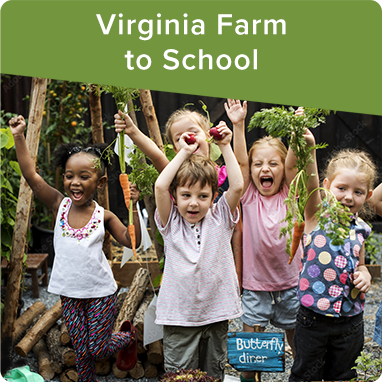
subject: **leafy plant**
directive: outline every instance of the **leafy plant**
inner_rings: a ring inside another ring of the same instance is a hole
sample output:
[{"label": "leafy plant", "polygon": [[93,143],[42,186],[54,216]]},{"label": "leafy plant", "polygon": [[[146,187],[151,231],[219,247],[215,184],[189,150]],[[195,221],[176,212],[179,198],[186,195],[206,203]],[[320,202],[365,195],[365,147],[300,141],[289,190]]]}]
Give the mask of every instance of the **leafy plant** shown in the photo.
[{"label": "leafy plant", "polygon": [[129,174],[129,178],[132,184],[136,184],[140,192],[140,200],[146,195],[152,195],[152,187],[156,180],[159,175],[158,172],[153,165],[146,162],[147,157],[143,153],[136,145],[133,145],[134,150],[129,153],[128,157],[130,160],[129,165],[132,169],[131,173]]},{"label": "leafy plant", "polygon": [[163,375],[160,379],[161,382],[215,382],[219,382],[222,380],[216,378],[212,376],[208,376],[206,372],[199,370],[201,369],[192,370],[188,370],[182,369],[176,372],[168,372]]},{"label": "leafy plant", "polygon": [[360,357],[359,355],[355,362],[357,364],[352,369],[357,370],[357,377],[352,379],[351,378],[351,382],[355,381],[360,382],[364,382],[375,381],[381,377],[382,371],[382,359],[380,356],[373,359],[371,354],[367,354],[366,352],[362,351]]},{"label": "leafy plant", "polygon": [[17,197],[19,190],[21,171],[16,157],[16,153],[14,147],[14,139],[9,127],[7,126],[7,122],[17,114],[5,113],[2,109],[1,114],[1,202],[0,213],[1,235],[1,256],[9,259],[12,246],[12,239],[15,222],[17,205]]},{"label": "leafy plant", "polygon": [[370,264],[376,264],[379,257],[380,258],[381,257],[380,253],[382,249],[382,243],[381,239],[377,236],[376,235],[374,231],[372,231],[369,236],[365,241],[365,257],[369,257],[370,259]]},{"label": "leafy plant", "polygon": [[[325,122],[325,116],[329,115],[330,111],[322,109],[310,108],[304,109],[304,115],[296,115],[294,110],[291,106],[288,110],[283,107],[274,107],[270,109],[263,109],[252,116],[248,128],[248,132],[257,127],[265,128],[269,135],[279,138],[284,137],[288,139],[290,147],[295,154],[297,173],[290,185],[288,196],[284,202],[287,206],[287,212],[286,217],[282,221],[288,224],[281,228],[280,236],[288,235],[286,252],[291,256],[292,231],[296,221],[299,228],[304,221],[304,212],[306,204],[309,198],[316,189],[308,194],[307,186],[310,176],[307,172],[307,168],[313,161],[311,154],[311,150],[321,149],[327,147],[326,143],[318,144],[308,147],[303,135],[307,128],[311,129],[316,127]],[[326,229],[330,238],[338,245],[343,244],[348,231],[347,229],[350,223],[349,218],[350,214],[348,209],[344,208],[330,192],[322,188],[317,188],[325,192],[325,200],[317,214],[317,218],[321,227]]]}]

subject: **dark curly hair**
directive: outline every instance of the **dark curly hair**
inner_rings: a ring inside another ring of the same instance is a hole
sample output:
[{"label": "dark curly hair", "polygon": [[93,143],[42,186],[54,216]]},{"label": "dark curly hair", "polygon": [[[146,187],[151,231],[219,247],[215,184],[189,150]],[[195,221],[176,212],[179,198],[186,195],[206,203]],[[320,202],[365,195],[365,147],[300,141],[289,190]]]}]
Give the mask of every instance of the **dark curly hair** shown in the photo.
[{"label": "dark curly hair", "polygon": [[65,170],[66,164],[68,160],[72,155],[77,154],[83,152],[94,156],[95,157],[100,159],[101,171],[101,175],[105,175],[105,169],[111,164],[104,151],[109,145],[105,143],[99,143],[82,147],[76,143],[72,142],[71,143],[63,144],[58,147],[57,148],[54,153],[55,161],[55,166]]}]

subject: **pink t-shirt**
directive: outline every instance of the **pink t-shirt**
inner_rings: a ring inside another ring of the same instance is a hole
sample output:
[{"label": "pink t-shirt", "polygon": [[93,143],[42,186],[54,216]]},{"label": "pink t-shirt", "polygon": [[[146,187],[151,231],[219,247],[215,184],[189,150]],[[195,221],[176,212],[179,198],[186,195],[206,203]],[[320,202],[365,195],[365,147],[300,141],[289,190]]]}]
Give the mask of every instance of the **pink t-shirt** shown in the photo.
[{"label": "pink t-shirt", "polygon": [[200,326],[235,318],[240,317],[242,313],[239,287],[234,262],[231,246],[231,239],[234,227],[239,218],[238,209],[232,215],[224,193],[217,203],[213,204],[204,218],[196,224],[190,224],[180,214],[177,207],[172,203],[171,212],[166,226],[162,227],[157,209],[155,215],[156,223],[164,241],[165,264],[162,282],[158,298],[156,313],[156,323],[165,325],[186,326]]},{"label": "pink t-shirt", "polygon": [[280,240],[280,222],[286,217],[286,208],[284,201],[288,194],[288,188],[285,184],[277,194],[270,196],[262,196],[251,181],[245,193],[241,198],[243,218],[243,288],[256,291],[279,291],[288,289],[297,286],[301,262],[302,250],[302,244],[298,249],[294,259],[289,266],[288,262],[289,257],[286,253],[286,238],[284,235]]}]

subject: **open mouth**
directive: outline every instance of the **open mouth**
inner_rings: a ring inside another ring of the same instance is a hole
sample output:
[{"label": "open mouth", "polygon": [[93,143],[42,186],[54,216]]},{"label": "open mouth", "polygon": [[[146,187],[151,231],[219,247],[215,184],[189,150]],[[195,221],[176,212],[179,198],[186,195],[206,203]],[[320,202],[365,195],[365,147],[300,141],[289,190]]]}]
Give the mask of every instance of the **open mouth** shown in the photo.
[{"label": "open mouth", "polygon": [[264,176],[260,178],[260,180],[262,188],[266,190],[271,188],[273,184],[273,178],[268,176]]},{"label": "open mouth", "polygon": [[73,199],[77,201],[81,199],[83,194],[83,192],[79,191],[72,191],[72,195]]},{"label": "open mouth", "polygon": [[196,216],[198,213],[198,211],[187,211],[187,213],[191,216]]}]

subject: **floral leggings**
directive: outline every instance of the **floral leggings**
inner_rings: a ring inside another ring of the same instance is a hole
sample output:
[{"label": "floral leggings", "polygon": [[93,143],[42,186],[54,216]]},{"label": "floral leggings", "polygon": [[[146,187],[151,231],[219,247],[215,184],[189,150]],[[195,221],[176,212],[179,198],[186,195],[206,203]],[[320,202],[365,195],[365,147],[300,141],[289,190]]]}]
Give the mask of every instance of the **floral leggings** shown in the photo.
[{"label": "floral leggings", "polygon": [[120,349],[129,345],[130,341],[130,333],[124,332],[120,332],[112,333],[114,323],[115,319],[117,294],[112,295],[100,298],[78,299],[61,296],[62,313],[76,354],[76,362],[77,370],[80,382],[95,382],[95,362],[97,358],[102,358],[113,354]]}]

